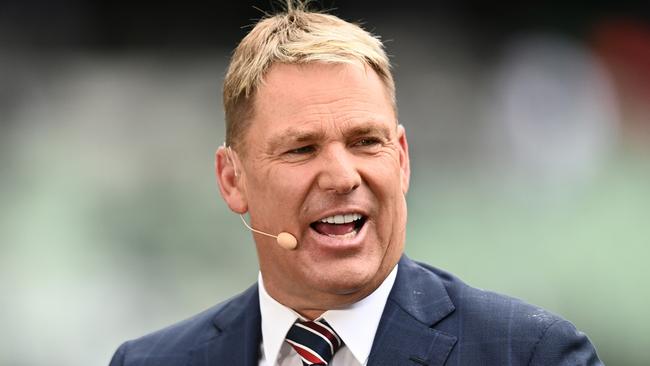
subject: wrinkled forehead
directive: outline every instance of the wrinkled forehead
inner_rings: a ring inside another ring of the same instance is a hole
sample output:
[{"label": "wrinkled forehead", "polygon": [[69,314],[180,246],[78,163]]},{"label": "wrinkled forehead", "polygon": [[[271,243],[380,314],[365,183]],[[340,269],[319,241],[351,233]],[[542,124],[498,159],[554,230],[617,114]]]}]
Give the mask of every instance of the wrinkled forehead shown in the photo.
[{"label": "wrinkled forehead", "polygon": [[247,136],[255,140],[260,137],[278,136],[300,140],[312,140],[346,130],[346,134],[363,131],[395,129],[397,125],[395,112],[383,82],[373,70],[358,64],[314,64],[300,65],[278,64],[271,69],[255,96],[254,109],[249,123]]},{"label": "wrinkled forehead", "polygon": [[370,67],[357,63],[346,64],[340,63],[334,64],[311,63],[307,64],[275,64],[269,69],[251,102],[253,107],[252,120],[262,120],[269,118],[284,120],[314,118],[318,120],[328,117],[338,117],[347,119],[366,114],[382,114],[395,116],[390,96],[381,79]]},{"label": "wrinkled forehead", "polygon": [[383,95],[382,99],[395,110],[393,91],[381,76],[369,65],[357,60],[349,60],[347,61],[329,62],[283,63],[277,62],[270,65],[256,86],[254,93],[249,100],[253,106],[257,105],[261,95],[273,93],[276,99],[271,101],[274,103],[286,100],[290,101],[299,95],[295,93],[298,86],[301,91],[316,93],[324,92],[340,84],[341,79],[349,82],[345,90],[341,90],[340,96],[353,92],[349,87],[353,85],[361,86],[375,94]]}]

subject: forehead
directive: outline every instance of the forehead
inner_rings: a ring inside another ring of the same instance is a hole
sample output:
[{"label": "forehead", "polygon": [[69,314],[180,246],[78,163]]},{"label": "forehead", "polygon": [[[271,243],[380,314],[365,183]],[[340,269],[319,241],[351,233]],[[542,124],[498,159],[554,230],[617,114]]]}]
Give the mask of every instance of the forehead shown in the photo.
[{"label": "forehead", "polygon": [[389,124],[394,126],[396,118],[390,97],[384,84],[374,70],[359,63],[343,64],[308,63],[299,65],[291,64],[274,64],[267,73],[255,96],[254,111],[247,139],[258,140],[266,137],[291,131],[293,133],[302,129],[353,128],[358,124]]}]

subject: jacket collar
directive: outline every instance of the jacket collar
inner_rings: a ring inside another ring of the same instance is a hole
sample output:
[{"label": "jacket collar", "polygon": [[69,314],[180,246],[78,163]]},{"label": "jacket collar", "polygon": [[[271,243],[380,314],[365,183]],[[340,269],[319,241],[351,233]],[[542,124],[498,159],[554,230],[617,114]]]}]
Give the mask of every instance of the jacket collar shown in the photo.
[{"label": "jacket collar", "polygon": [[[434,274],[412,261],[404,255],[400,260],[396,280],[387,301],[374,341],[367,365],[421,365],[436,366],[443,365],[457,341],[456,337],[432,328],[434,325],[454,311],[454,307],[441,280]],[[259,307],[258,288],[256,283],[239,296],[228,302],[213,317],[214,331],[203,335],[204,339],[191,352],[189,366],[205,366],[216,364],[254,366],[258,365],[261,336],[261,317]]]},{"label": "jacket collar", "polygon": [[213,318],[214,331],[207,335],[203,341],[191,351],[189,366],[228,365],[257,366],[259,361],[259,354],[261,338],[261,319],[259,305],[257,283],[224,305]]},{"label": "jacket collar", "polygon": [[386,305],[373,345],[369,360],[368,365],[425,365],[432,366],[443,365],[457,341],[457,337],[442,332],[433,328],[434,325],[452,313],[455,309],[441,280],[434,274],[403,255],[400,261],[396,280]]}]

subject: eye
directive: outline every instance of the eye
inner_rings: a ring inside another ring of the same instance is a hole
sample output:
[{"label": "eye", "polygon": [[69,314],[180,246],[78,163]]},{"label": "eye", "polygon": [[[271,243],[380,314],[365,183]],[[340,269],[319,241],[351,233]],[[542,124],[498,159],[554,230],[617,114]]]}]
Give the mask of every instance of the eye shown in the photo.
[{"label": "eye", "polygon": [[315,147],[312,145],[307,145],[305,146],[300,147],[293,149],[289,150],[284,154],[290,154],[301,155],[313,153],[315,151]]},{"label": "eye", "polygon": [[366,137],[356,141],[353,146],[364,147],[371,147],[376,145],[381,144],[382,141],[380,139],[373,137]]}]

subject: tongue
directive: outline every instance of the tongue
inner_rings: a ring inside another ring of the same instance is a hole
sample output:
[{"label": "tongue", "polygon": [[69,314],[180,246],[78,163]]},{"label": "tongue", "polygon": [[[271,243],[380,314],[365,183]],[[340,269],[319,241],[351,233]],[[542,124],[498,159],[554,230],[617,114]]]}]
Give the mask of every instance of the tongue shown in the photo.
[{"label": "tongue", "polygon": [[353,231],[355,227],[355,223],[337,224],[331,224],[320,222],[314,223],[314,229],[318,232],[325,235],[344,235],[349,233]]}]

